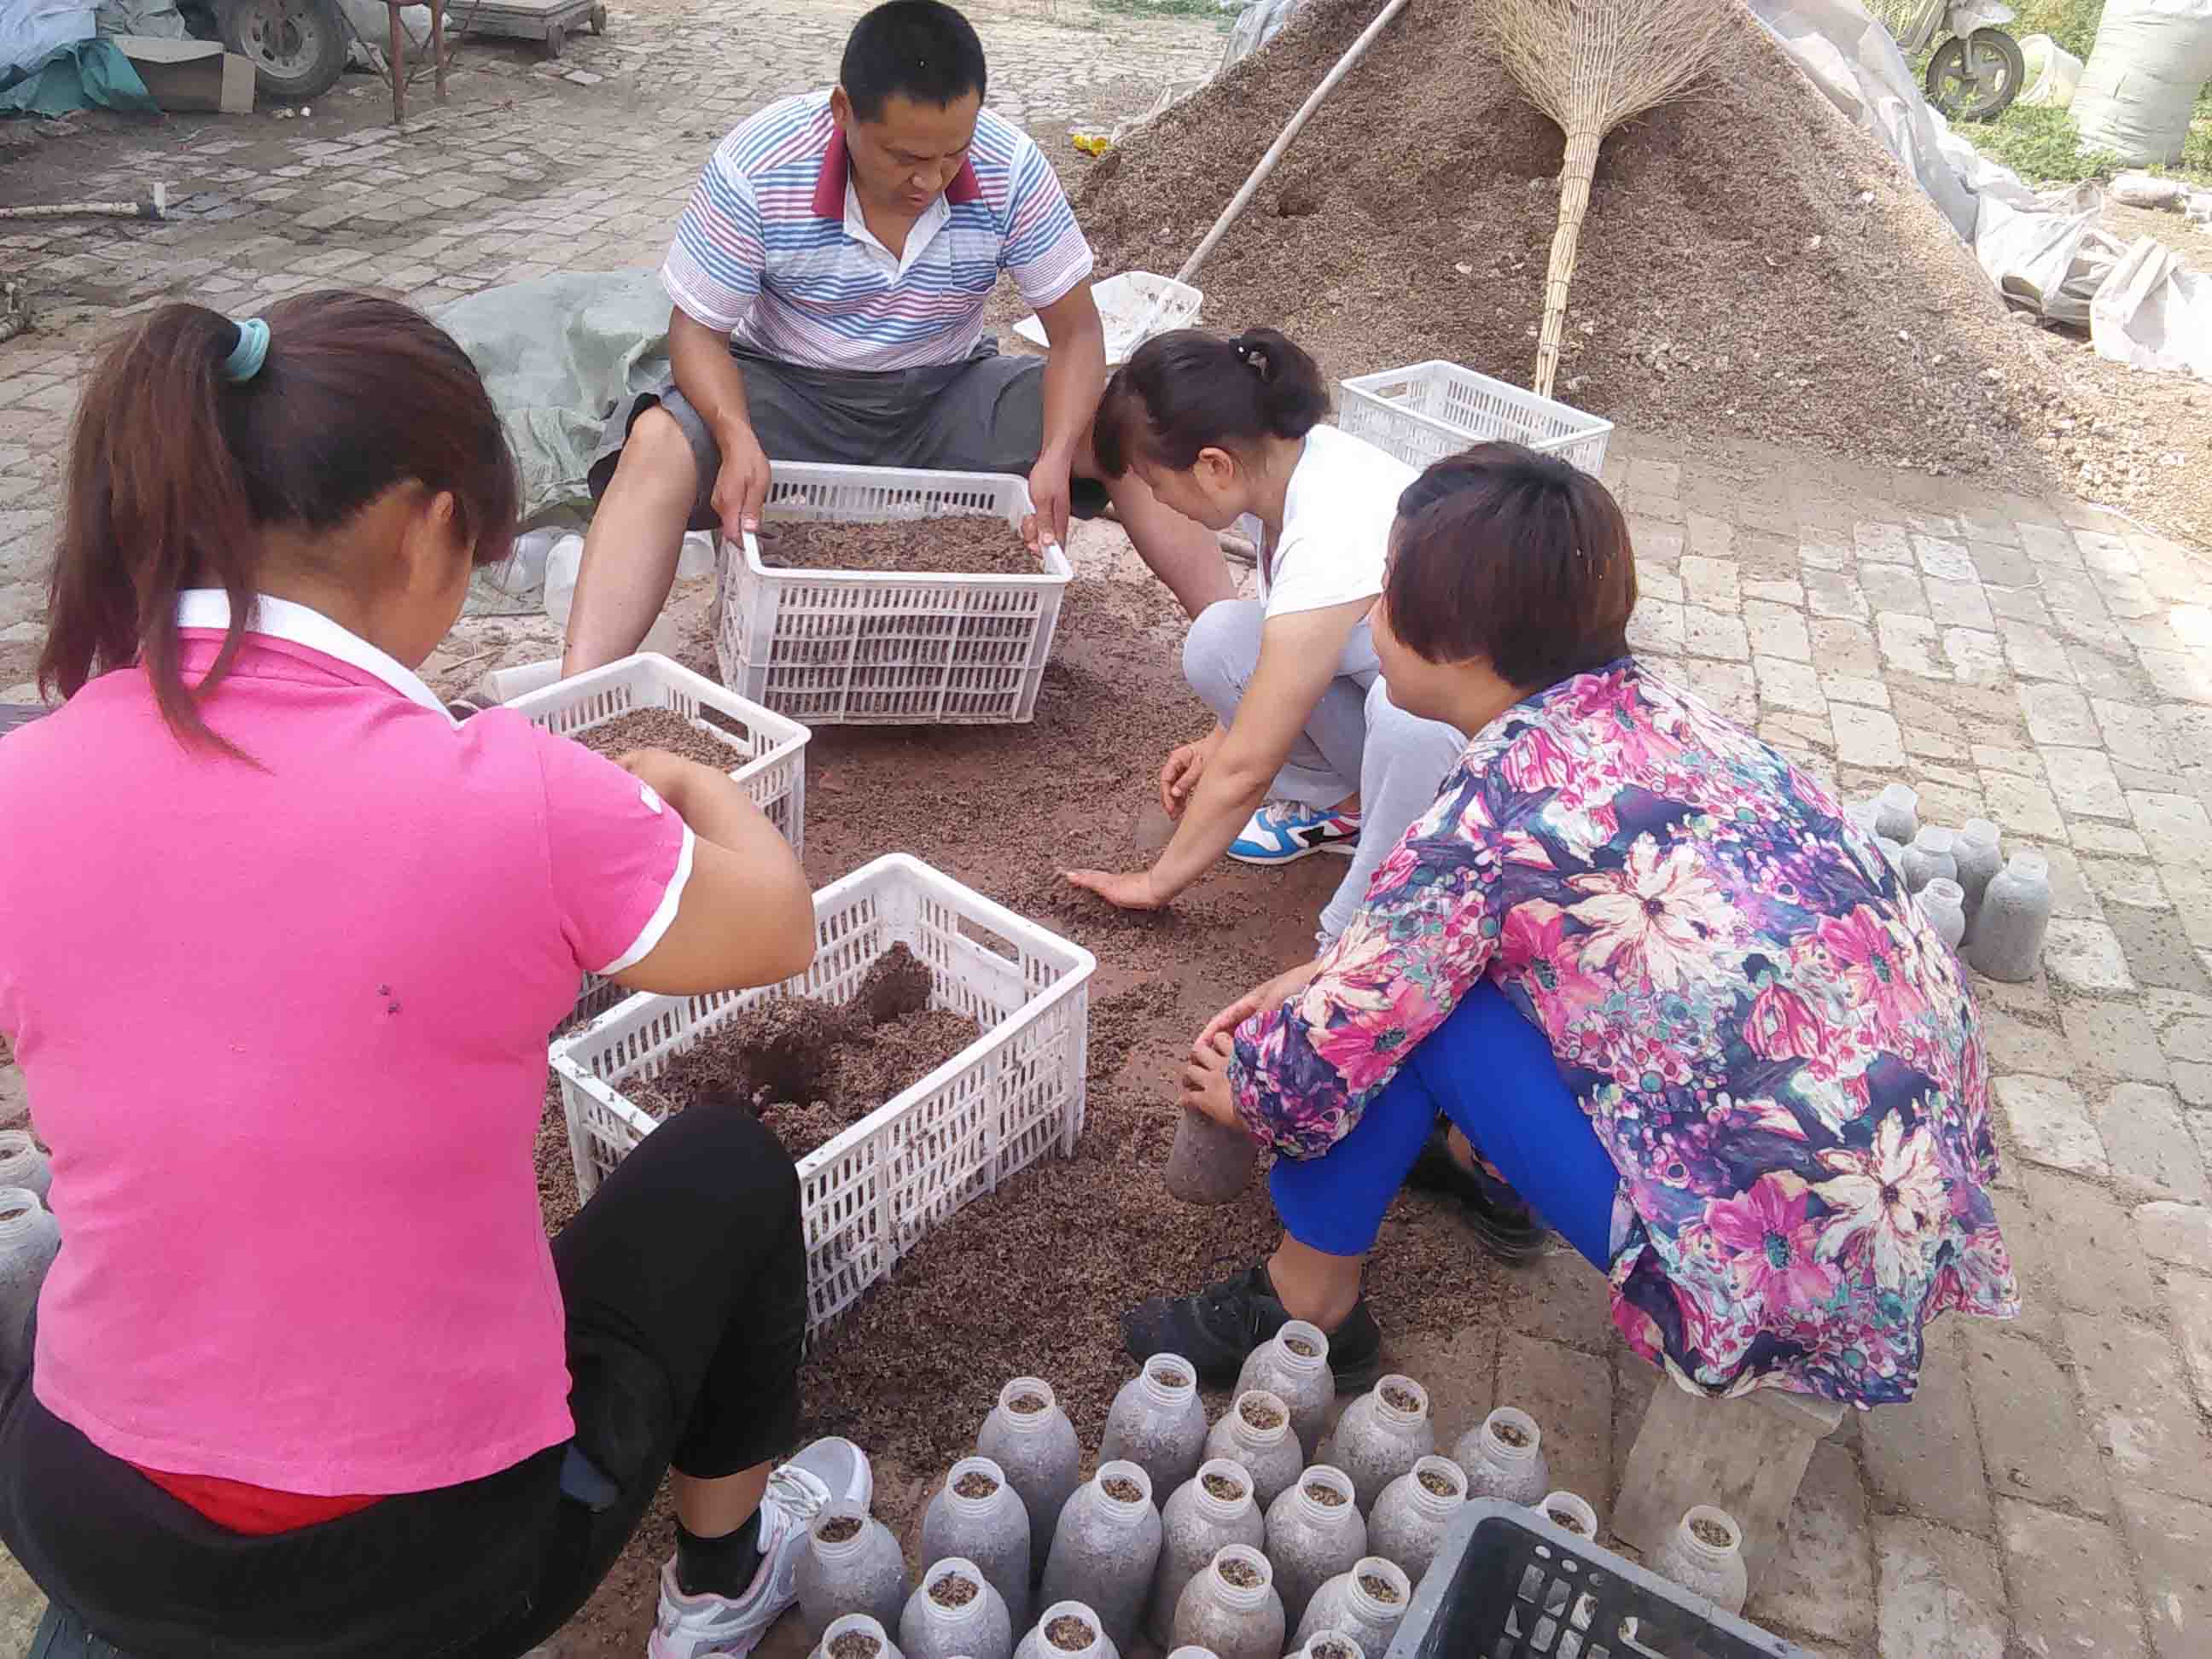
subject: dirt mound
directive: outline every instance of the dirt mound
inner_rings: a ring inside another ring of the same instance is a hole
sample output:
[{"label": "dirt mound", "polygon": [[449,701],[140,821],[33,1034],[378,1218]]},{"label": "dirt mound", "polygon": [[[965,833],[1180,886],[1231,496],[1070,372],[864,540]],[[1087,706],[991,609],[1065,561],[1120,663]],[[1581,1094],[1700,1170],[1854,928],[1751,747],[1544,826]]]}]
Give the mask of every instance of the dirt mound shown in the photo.
[{"label": "dirt mound", "polygon": [[[2021,434],[2021,416],[2041,404],[2041,373],[1972,256],[1915,185],[1872,141],[1847,126],[1747,16],[1733,55],[1689,101],[1662,109],[1613,134],[1601,151],[1574,287],[1559,393],[1579,406],[1638,428],[1818,446],[1878,463],[1997,475],[2018,487],[2048,489],[2056,479]],[[1529,103],[1481,43],[1475,7],[1432,3],[1410,6],[1329,99],[1199,276],[1212,325],[1273,322],[1310,347],[1338,377],[1442,356],[1520,386],[1532,375],[1564,138]],[[1314,0],[1277,41],[1145,130],[1100,163],[1078,193],[1078,213],[1100,249],[1102,269],[1176,270],[1288,117],[1373,14],[1372,0]]]}]

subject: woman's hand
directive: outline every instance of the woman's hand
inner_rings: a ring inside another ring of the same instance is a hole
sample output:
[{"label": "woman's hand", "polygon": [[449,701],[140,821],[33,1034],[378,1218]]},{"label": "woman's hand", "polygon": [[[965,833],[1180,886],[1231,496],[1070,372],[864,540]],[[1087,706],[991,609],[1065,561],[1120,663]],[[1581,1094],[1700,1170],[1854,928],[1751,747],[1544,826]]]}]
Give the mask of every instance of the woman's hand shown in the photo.
[{"label": "woman's hand", "polygon": [[1197,786],[1206,765],[1219,745],[1213,736],[1177,746],[1168,756],[1159,775],[1160,800],[1163,809],[1171,819],[1180,819],[1189,794]]},{"label": "woman's hand", "polygon": [[1117,873],[1086,869],[1063,872],[1064,878],[1072,884],[1097,896],[1120,908],[1145,911],[1164,909],[1172,896],[1162,891],[1151,870]]},{"label": "woman's hand", "polygon": [[1294,967],[1256,987],[1216,1014],[1200,1032],[1193,1048],[1194,1054],[1215,1042],[1232,1036],[1236,1029],[1254,1015],[1273,1009],[1303,992],[1319,969],[1319,958]]},{"label": "woman's hand", "polygon": [[1190,1060],[1183,1069],[1180,1102],[1183,1108],[1196,1111],[1223,1127],[1236,1127],[1239,1122],[1227,1069],[1233,1054],[1233,1043],[1226,1034],[1217,1034],[1194,1045]]}]

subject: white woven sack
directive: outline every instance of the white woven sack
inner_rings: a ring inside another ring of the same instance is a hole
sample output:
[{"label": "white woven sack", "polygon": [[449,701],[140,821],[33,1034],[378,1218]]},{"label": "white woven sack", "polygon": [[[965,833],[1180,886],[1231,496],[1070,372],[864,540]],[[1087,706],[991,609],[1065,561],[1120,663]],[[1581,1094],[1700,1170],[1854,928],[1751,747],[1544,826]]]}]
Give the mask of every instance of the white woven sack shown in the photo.
[{"label": "white woven sack", "polygon": [[2071,104],[2085,147],[2110,150],[2132,163],[2168,163],[2180,158],[2195,100],[2212,76],[2212,0],[2108,0],[2096,40]]},{"label": "white woven sack", "polygon": [[2050,36],[2037,33],[2020,41],[2029,78],[2027,87],[2019,94],[2017,101],[2022,105],[2066,107],[2071,104],[2085,69],[2082,61],[2064,50]]}]

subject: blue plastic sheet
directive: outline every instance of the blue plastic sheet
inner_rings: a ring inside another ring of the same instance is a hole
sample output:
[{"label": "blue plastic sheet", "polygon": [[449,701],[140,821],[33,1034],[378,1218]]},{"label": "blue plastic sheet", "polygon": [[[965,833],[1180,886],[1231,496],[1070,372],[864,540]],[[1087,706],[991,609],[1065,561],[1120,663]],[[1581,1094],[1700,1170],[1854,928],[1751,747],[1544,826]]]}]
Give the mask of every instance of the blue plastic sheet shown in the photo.
[{"label": "blue plastic sheet", "polygon": [[108,40],[98,39],[68,43],[26,68],[0,74],[0,114],[25,114],[52,118],[95,106],[121,110],[158,112],[158,106],[127,57]]}]

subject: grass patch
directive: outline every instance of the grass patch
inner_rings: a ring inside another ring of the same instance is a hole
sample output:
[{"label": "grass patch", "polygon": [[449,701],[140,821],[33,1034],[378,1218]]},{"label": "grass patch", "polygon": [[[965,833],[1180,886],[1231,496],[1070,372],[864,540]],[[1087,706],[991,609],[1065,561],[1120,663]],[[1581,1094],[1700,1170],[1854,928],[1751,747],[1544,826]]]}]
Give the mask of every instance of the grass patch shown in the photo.
[{"label": "grass patch", "polygon": [[1091,0],[1093,9],[1104,14],[1147,18],[1184,17],[1208,17],[1228,22],[1232,15],[1224,11],[1215,0]]},{"label": "grass patch", "polygon": [[2078,125],[2069,111],[2045,106],[2013,105],[1992,122],[1954,124],[1954,131],[1973,144],[1978,151],[2008,167],[2033,184],[2063,184],[2107,179],[2127,165],[2107,150],[2081,151]]}]

